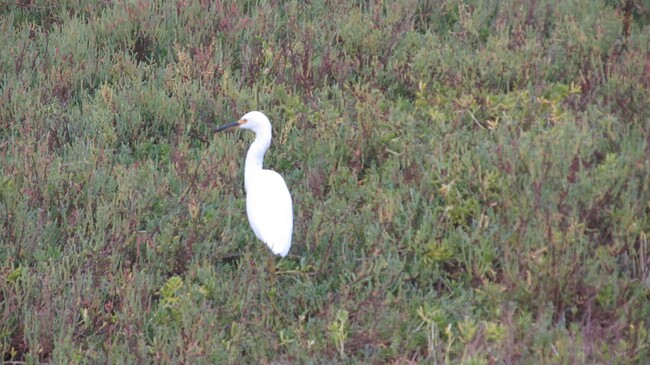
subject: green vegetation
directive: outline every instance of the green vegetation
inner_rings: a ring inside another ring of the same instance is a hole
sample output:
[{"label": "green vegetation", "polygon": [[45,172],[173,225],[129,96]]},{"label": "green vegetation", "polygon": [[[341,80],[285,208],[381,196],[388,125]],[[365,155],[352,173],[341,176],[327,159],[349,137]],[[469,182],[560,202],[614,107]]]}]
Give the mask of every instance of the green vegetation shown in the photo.
[{"label": "green vegetation", "polygon": [[[0,166],[0,345],[4,361],[15,363],[175,363],[198,364],[223,363],[409,363],[510,364],[647,363],[650,353],[650,13],[646,1],[610,0],[457,1],[453,0],[399,1],[139,1],[21,0],[0,2]],[[243,158],[252,134],[211,134],[213,126],[234,120],[249,110],[263,110],[274,124],[274,142],[265,163],[283,175],[294,197],[295,221],[294,244],[288,258],[276,259],[277,280],[272,286],[266,264],[269,250],[255,238],[246,221],[243,188]]]}]

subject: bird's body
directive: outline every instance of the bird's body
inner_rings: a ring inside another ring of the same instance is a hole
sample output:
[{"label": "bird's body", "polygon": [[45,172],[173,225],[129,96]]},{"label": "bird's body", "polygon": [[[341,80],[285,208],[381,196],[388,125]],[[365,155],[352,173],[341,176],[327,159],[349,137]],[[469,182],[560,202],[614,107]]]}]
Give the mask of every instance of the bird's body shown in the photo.
[{"label": "bird's body", "polygon": [[245,162],[245,173],[246,207],[249,223],[256,236],[268,246],[275,255],[286,256],[291,246],[293,226],[293,215],[291,195],[283,178],[275,171],[263,169],[263,158],[271,143],[272,133],[271,125],[267,117],[261,112],[254,111],[246,114],[238,121],[216,129],[220,131],[236,127],[252,130],[257,136],[248,150]]},{"label": "bird's body", "polygon": [[274,171],[268,170],[262,170],[255,173],[265,184],[254,184],[246,189],[246,203],[248,219],[252,229],[258,238],[267,244],[270,249],[276,254],[282,256],[286,256],[291,246],[293,219],[292,212],[291,197],[287,187],[284,181],[280,175]]}]

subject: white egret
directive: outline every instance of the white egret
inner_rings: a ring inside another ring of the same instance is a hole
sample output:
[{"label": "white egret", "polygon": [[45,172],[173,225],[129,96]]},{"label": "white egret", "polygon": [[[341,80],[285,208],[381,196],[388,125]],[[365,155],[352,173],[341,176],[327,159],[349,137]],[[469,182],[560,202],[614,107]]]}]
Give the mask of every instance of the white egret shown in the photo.
[{"label": "white egret", "polygon": [[291,246],[293,226],[293,215],[291,195],[283,178],[275,171],[263,169],[263,158],[270,145],[272,136],[272,128],[269,119],[262,113],[258,111],[251,111],[235,122],[219,127],[214,131],[218,132],[234,128],[240,128],[252,130],[256,136],[246,155],[244,176],[246,196],[246,210],[250,225],[256,236],[268,246],[275,255],[286,256]]}]

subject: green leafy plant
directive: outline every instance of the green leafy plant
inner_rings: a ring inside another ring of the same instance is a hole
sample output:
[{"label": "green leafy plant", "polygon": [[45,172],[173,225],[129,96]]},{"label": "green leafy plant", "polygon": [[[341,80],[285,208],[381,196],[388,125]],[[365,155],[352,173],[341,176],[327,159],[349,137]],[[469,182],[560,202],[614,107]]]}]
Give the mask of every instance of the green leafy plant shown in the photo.
[{"label": "green leafy plant", "polygon": [[[0,347],[3,361],[17,363],[542,363],[643,363],[648,357],[650,191],[648,134],[650,115],[648,7],[641,1],[399,1],[100,1],[31,1],[1,1],[0,99]],[[294,199],[294,242],[288,257],[275,259],[275,281],[268,271],[268,253],[246,223],[242,163],[251,136],[213,136],[211,130],[251,110],[265,111],[273,125],[274,139],[264,161],[283,175]]]}]

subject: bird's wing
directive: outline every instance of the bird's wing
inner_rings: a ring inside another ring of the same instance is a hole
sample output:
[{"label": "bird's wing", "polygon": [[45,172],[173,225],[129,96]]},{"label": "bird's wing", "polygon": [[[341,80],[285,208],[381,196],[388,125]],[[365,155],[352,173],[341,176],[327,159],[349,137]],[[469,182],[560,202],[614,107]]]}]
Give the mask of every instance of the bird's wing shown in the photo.
[{"label": "bird's wing", "polygon": [[281,256],[285,256],[288,252],[291,245],[293,226],[293,213],[291,196],[284,180],[278,173],[270,170],[262,170],[255,178],[256,183],[249,185],[247,192],[247,215],[251,226],[257,237],[268,245],[274,253]]}]

